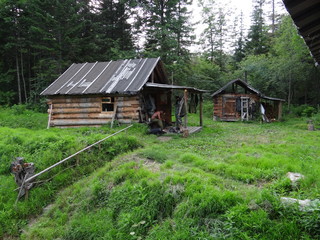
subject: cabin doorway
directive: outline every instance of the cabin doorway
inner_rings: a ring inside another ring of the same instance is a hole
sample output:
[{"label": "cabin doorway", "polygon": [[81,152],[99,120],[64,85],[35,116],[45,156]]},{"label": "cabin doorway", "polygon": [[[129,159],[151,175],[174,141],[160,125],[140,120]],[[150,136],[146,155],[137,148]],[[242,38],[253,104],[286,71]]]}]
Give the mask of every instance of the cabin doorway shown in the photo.
[{"label": "cabin doorway", "polygon": [[236,111],[236,99],[237,98],[233,97],[224,96],[223,98],[222,115],[224,119],[233,121],[234,120],[237,118]]}]

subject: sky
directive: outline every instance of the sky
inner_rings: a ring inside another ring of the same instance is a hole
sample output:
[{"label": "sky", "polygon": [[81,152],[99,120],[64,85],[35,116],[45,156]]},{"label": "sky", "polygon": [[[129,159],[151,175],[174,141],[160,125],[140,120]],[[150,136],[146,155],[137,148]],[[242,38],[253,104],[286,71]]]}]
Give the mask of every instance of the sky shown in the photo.
[{"label": "sky", "polygon": [[[237,13],[238,11],[240,13],[242,9],[244,15],[247,21],[248,20],[249,21],[252,10],[252,0],[224,0],[226,1],[220,0],[219,2],[219,0],[215,2],[218,2],[227,3],[227,7],[231,9],[237,9]],[[199,0],[193,0],[192,7],[194,14],[193,16],[194,20],[201,20],[200,7],[198,6],[199,2]]]},{"label": "sky", "polygon": [[[253,0],[215,0],[215,2],[220,3],[227,8],[233,12],[234,12],[233,16],[239,16],[242,10],[243,16],[243,21],[245,32],[249,29],[251,22],[251,16],[253,9],[253,3],[252,5]],[[199,0],[193,0],[193,2],[190,10],[192,11],[192,15],[191,22],[193,23],[201,21],[201,8],[197,5],[199,5]],[[201,32],[204,30],[204,26],[200,24],[199,24],[195,26],[195,33],[197,37],[197,40],[199,40]],[[281,13],[283,13],[286,11],[281,0],[277,0],[278,4],[276,6],[277,11]],[[264,12],[271,11],[271,4],[269,4],[265,6]],[[193,51],[197,51],[194,46],[189,50]]]}]

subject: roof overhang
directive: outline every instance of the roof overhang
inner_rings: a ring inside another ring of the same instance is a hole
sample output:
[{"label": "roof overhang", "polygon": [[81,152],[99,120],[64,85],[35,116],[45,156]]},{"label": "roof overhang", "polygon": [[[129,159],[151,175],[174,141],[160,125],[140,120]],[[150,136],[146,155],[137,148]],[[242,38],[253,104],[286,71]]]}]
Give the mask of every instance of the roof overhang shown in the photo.
[{"label": "roof overhang", "polygon": [[277,101],[285,102],[285,100],[283,99],[271,97],[266,96],[262,95],[261,94],[261,98],[266,100]]},{"label": "roof overhang", "polygon": [[291,16],[294,22],[297,27],[300,34],[304,39],[307,46],[308,46],[311,53],[318,65],[320,64],[320,1],[316,0],[283,0],[284,5]]},{"label": "roof overhang", "polygon": [[219,94],[224,91],[227,87],[235,83],[249,90],[254,93],[259,94],[257,95],[261,95],[261,93],[257,90],[249,85],[249,84],[244,81],[240,79],[237,79],[233,80],[228,83],[224,86],[215,92],[211,95],[213,97]]},{"label": "roof overhang", "polygon": [[147,82],[145,85],[146,88],[166,89],[177,90],[187,90],[191,92],[198,93],[205,93],[210,91],[204,90],[203,90],[191,87],[183,86],[173,85],[165,84],[153,83]]},{"label": "roof overhang", "polygon": [[285,100],[283,99],[278,98],[270,97],[264,95],[259,91],[254,88],[244,81],[240,79],[236,79],[231,81],[221,88],[215,92],[211,95],[213,97],[223,92],[229,86],[235,83],[242,87],[247,89],[251,92],[258,95],[259,96],[263,99],[274,101],[281,101],[285,102]]}]

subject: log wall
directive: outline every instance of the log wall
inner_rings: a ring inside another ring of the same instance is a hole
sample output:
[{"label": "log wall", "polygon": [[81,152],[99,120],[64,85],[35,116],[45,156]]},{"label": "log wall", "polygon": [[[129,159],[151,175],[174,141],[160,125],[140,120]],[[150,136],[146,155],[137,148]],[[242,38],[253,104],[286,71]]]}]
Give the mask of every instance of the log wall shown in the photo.
[{"label": "log wall", "polygon": [[224,111],[226,106],[224,106],[223,99],[223,97],[232,98],[234,98],[234,104],[236,104],[236,98],[241,97],[248,97],[258,102],[260,101],[260,99],[257,95],[251,94],[245,94],[238,93],[234,94],[224,94],[218,95],[213,98],[213,112],[214,120],[226,120],[226,121],[230,120],[234,121],[235,120],[239,120],[241,117],[239,113],[234,108],[234,116],[229,116],[224,115]]},{"label": "log wall", "polygon": [[[130,123],[139,121],[139,113],[140,107],[139,100],[139,96],[128,96],[114,97],[114,111],[102,112],[102,99],[109,96],[96,96],[51,96],[47,102],[49,106],[48,112],[50,117],[50,127],[69,127],[92,126],[99,126],[110,123],[114,118],[121,123]],[[52,111],[50,111],[50,106],[52,103]],[[116,116],[114,114],[117,107]]]}]

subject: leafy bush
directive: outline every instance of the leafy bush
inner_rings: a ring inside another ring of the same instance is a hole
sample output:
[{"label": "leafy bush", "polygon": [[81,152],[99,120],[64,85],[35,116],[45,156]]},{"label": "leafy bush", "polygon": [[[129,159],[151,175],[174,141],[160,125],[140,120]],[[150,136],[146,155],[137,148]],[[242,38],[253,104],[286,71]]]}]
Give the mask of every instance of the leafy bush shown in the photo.
[{"label": "leafy bush", "polygon": [[20,115],[24,113],[26,109],[26,106],[21,104],[17,105],[13,105],[12,108],[11,108],[14,115]]},{"label": "leafy bush", "polygon": [[314,114],[311,119],[314,124],[316,127],[320,127],[320,113],[316,113],[318,114]]},{"label": "leafy bush", "polygon": [[295,116],[300,117],[310,117],[317,112],[316,108],[313,107],[308,105],[301,105],[297,106],[291,106],[291,111]]},{"label": "leafy bush", "polygon": [[314,107],[308,106],[304,109],[303,108],[302,115],[302,116],[307,117],[313,117],[311,116],[317,112],[317,111]]}]

